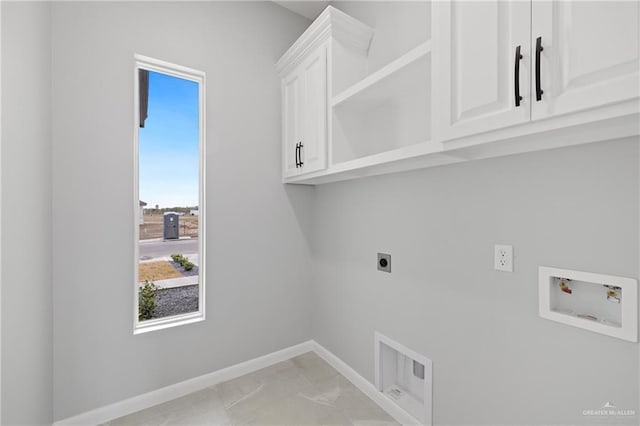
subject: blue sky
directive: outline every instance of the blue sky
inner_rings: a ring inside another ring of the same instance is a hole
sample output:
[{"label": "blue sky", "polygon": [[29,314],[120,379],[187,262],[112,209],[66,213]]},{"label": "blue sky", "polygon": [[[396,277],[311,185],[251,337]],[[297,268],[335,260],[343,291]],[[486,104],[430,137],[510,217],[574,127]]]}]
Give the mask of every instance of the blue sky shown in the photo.
[{"label": "blue sky", "polygon": [[199,172],[198,125],[198,83],[154,72],[149,72],[149,94],[148,117],[145,123],[145,128],[139,128],[139,190],[140,200],[147,202],[149,207],[153,207],[157,204],[161,207],[182,207],[198,205],[198,176]]}]

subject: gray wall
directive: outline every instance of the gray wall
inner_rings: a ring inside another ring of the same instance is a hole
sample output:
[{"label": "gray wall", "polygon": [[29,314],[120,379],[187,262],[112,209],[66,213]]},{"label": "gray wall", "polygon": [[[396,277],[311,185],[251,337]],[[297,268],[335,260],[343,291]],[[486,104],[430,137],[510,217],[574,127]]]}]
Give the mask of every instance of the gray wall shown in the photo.
[{"label": "gray wall", "polygon": [[2,401],[2,424],[50,424],[52,419],[52,345],[51,244],[50,125],[51,88],[50,79],[50,5],[45,3],[2,3],[2,82],[2,186],[0,191],[2,199],[1,279],[2,283]]},{"label": "gray wall", "polygon": [[[270,2],[206,3],[61,2],[53,4],[53,214],[55,419],[64,418],[278,350],[310,338],[310,263],[306,230],[310,228],[313,189],[281,185],[281,138],[280,87],[274,63],[310,23]],[[201,323],[132,336],[133,234],[133,56],[135,52],[207,72],[207,301],[207,320]]]},{"label": "gray wall", "polygon": [[346,1],[338,0],[330,3],[335,7],[375,29],[374,35],[368,52],[369,72],[374,72],[420,44],[431,38],[431,6],[429,1]]},{"label": "gray wall", "polygon": [[[545,265],[634,277],[639,277],[639,152],[637,139],[490,160],[317,187],[314,244],[313,337],[373,383],[373,337],[376,330],[431,358],[434,363],[434,420],[436,424],[570,424],[603,423],[603,419],[584,417],[583,410],[598,409],[607,401],[639,413],[639,345],[543,320],[538,316],[537,267]],[[370,69],[374,70],[430,36],[430,8],[425,3],[337,2],[333,5],[377,29],[371,46]],[[512,244],[515,252],[515,273],[493,272],[493,244]],[[375,271],[376,252],[392,253],[392,275]],[[402,21],[401,31],[392,31]]]},{"label": "gray wall", "polygon": [[[581,413],[610,401],[622,408],[638,410],[638,345],[540,319],[537,315],[537,266],[548,265],[638,277],[639,141],[611,142],[307,188],[280,185],[280,93],[274,63],[309,23],[271,3],[56,3],[52,5],[2,2],[2,424],[45,424],[60,419],[222,368],[314,337],[373,382],[373,333],[376,329],[434,360],[434,411],[436,424],[493,424],[588,423]],[[208,179],[207,322],[132,336],[133,211],[132,207],[133,52],[207,71]],[[379,29],[371,66],[373,70],[422,39],[421,31],[394,33],[385,19],[385,4],[352,5],[337,6]],[[492,271],[494,243],[513,244],[516,257],[514,274]],[[375,253],[380,250],[393,254],[393,274],[375,272]],[[428,19],[405,4],[394,19]]]},{"label": "gray wall", "polygon": [[[634,277],[639,276],[639,152],[637,139],[490,160],[317,187],[314,245],[313,337],[373,383],[373,335],[376,330],[431,358],[434,364],[434,420],[436,424],[578,424],[625,421],[584,417],[582,411],[599,408],[607,401],[639,413],[638,345],[544,320],[538,317],[537,267],[545,265]],[[377,29],[371,46],[370,67],[372,71],[430,36],[430,8],[425,3],[337,2],[333,5]],[[515,273],[493,272],[493,244],[512,244],[515,252]],[[376,252],[392,253],[392,275],[375,271]]]},{"label": "gray wall", "polygon": [[[313,330],[314,338],[372,382],[374,369],[373,336],[376,330],[433,359],[435,424],[602,424],[602,419],[584,418],[582,410],[597,409],[609,400],[621,408],[638,410],[638,345],[542,319],[538,315],[537,269],[540,264],[637,278],[639,265],[638,232],[638,143],[635,139],[501,158],[320,186],[317,190],[314,250],[315,272]],[[493,244],[513,244],[516,270],[512,273],[493,271]],[[376,271],[376,252],[392,253],[392,274]]]}]

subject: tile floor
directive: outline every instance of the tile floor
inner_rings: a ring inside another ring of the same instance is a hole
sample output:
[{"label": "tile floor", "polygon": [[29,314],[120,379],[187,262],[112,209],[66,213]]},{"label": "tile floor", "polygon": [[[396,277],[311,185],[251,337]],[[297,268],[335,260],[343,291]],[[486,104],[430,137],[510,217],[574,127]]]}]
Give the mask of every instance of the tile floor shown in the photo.
[{"label": "tile floor", "polygon": [[109,422],[107,426],[126,425],[296,425],[399,425],[390,416],[345,378],[312,351],[299,356],[238,378]]}]

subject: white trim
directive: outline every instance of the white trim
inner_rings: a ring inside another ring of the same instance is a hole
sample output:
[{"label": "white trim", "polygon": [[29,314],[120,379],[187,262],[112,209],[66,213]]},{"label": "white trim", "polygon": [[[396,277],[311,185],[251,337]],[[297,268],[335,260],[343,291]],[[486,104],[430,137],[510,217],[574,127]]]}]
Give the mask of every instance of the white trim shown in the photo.
[{"label": "white trim", "polygon": [[134,334],[140,334],[160,330],[177,326],[190,324],[200,322],[205,320],[204,315],[199,312],[193,312],[174,316],[161,318],[153,320],[147,320],[142,323],[138,322],[139,325],[134,329]]},{"label": "white trim", "polygon": [[276,64],[276,69],[280,77],[285,76],[303,61],[307,54],[319,46],[329,38],[332,37],[358,51],[367,53],[375,30],[332,6],[328,6],[283,55]]},{"label": "white trim", "polygon": [[309,340],[302,343],[256,358],[197,377],[174,384],[140,395],[67,418],[54,422],[53,426],[90,425],[101,424],[181,397],[186,395],[250,373],[305,353],[313,351],[344,376],[398,422],[404,425],[420,425],[419,421],[411,416],[378,391],[374,385],[339,358],[314,340]]},{"label": "white trim", "polygon": [[53,426],[100,424],[186,395],[244,375],[289,359],[315,349],[315,342],[307,341],[300,344],[225,368],[140,395],[55,422]]},{"label": "white trim", "polygon": [[373,384],[363,377],[351,367],[331,352],[318,343],[313,340],[314,352],[323,359],[355,385],[356,387],[371,399],[398,422],[404,425],[419,425],[422,423],[394,403],[381,392]]},{"label": "white trim", "polygon": [[[183,66],[137,54],[134,54],[134,142],[133,146],[134,170],[134,241],[133,334],[139,334],[202,321],[206,319],[205,311],[206,289],[205,267],[206,253],[205,249],[206,233],[206,200],[205,196],[206,174],[206,85],[205,72]],[[198,204],[199,214],[198,224],[199,228],[198,240],[199,248],[199,274],[198,281],[199,297],[198,301],[199,307],[197,312],[141,322],[138,319],[138,290],[139,244],[139,120],[139,68],[181,78],[198,83],[199,97],[199,196]]]},{"label": "white trim", "polygon": [[142,55],[138,54],[134,54],[134,58],[138,64],[143,65],[143,68],[148,70],[166,74],[200,83],[205,77],[205,72],[169,62]]},{"label": "white trim", "polygon": [[[2,283],[1,278],[2,264],[1,243],[0,245],[0,367],[2,364],[2,339],[1,332],[2,328],[1,324],[2,310],[1,312],[2,298]],[[2,102],[0,101],[0,194],[2,193],[1,189],[2,185],[1,175],[2,151]],[[1,367],[0,370],[0,424],[2,421],[2,384]],[[1,47],[2,33],[2,16],[3,0],[0,0],[0,45]],[[2,59],[2,50],[0,47],[0,100],[2,99],[1,90],[1,86],[2,77],[1,79]],[[1,196],[0,197],[0,242],[2,241],[1,218],[2,207]]]}]

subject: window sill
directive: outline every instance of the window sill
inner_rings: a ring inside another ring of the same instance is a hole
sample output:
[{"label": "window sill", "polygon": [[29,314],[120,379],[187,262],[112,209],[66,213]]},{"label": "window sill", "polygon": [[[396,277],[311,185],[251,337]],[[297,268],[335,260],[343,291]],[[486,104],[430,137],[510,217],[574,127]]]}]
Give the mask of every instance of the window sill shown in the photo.
[{"label": "window sill", "polygon": [[178,326],[200,322],[205,320],[205,316],[203,312],[196,312],[187,314],[153,320],[149,320],[142,322],[136,322],[133,332],[134,335],[139,334],[166,329]]}]

